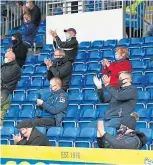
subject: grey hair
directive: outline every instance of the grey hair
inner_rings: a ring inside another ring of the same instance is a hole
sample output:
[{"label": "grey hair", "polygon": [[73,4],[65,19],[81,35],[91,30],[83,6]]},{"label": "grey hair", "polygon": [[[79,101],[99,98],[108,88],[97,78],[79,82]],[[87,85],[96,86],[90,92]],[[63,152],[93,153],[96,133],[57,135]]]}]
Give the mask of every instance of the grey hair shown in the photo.
[{"label": "grey hair", "polygon": [[123,71],[119,72],[119,77],[120,75],[120,74],[124,74],[131,78],[132,80],[132,73],[128,71]]},{"label": "grey hair", "polygon": [[60,55],[64,57],[66,56],[65,53],[65,51],[63,49],[59,48],[58,48],[54,51],[59,51]]}]

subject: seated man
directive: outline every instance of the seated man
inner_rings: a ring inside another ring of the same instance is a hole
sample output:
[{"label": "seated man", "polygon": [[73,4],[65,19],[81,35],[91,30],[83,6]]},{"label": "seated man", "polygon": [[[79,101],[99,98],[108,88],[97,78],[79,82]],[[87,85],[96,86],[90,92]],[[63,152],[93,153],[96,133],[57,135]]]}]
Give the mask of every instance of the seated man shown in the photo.
[{"label": "seated man", "polygon": [[50,146],[50,143],[46,136],[42,133],[36,128],[33,125],[31,121],[32,120],[23,120],[23,121],[19,123],[16,127],[20,130],[20,133],[18,135],[14,135],[13,138],[15,144],[18,145],[23,145],[40,146]]},{"label": "seated man", "polygon": [[45,63],[48,69],[47,74],[48,80],[49,80],[54,77],[59,77],[61,79],[62,83],[62,89],[66,91],[69,87],[69,83],[71,78],[72,70],[72,63],[67,60],[69,59],[65,58],[65,52],[61,49],[56,49],[54,53],[54,55],[55,61],[53,62],[50,60],[46,60]]},{"label": "seated man", "polygon": [[16,58],[16,61],[21,68],[22,68],[23,64],[24,65],[27,55],[28,50],[26,45],[24,44],[23,43],[22,38],[22,34],[20,32],[16,32],[16,33],[12,35],[12,50],[15,54]]},{"label": "seated man", "polygon": [[55,49],[58,48],[60,48],[64,50],[66,54],[66,59],[67,57],[70,62],[74,62],[77,54],[78,48],[78,41],[76,39],[76,34],[77,34],[75,29],[74,28],[70,28],[66,30],[64,30],[66,37],[66,41],[63,41],[63,43],[57,34],[56,31],[52,31],[51,29],[50,34],[52,35],[54,42],[53,40],[53,45]]},{"label": "seated man", "polygon": [[121,120],[121,125],[116,136],[112,136],[104,131],[104,125],[103,121],[98,121],[97,136],[97,142],[100,148],[105,148],[122,149],[140,149],[145,145],[147,140],[146,136],[142,133],[138,131],[135,131],[136,125],[136,120],[138,120],[138,114],[134,113],[129,116],[122,117]]},{"label": "seated man", "polygon": [[61,120],[62,122],[63,117],[65,117],[67,108],[68,106],[68,98],[66,93],[61,89],[62,87],[62,83],[60,79],[56,77],[55,77],[50,80],[50,84],[51,92],[49,97],[45,100],[37,99],[37,104],[42,111],[46,111],[46,112],[50,113],[51,117],[50,118],[46,117],[42,118],[38,118],[32,119],[33,125],[36,126],[60,126]]},{"label": "seated man", "polygon": [[119,74],[119,80],[118,85],[119,83],[120,88],[118,88],[110,86],[110,77],[109,77],[106,75],[103,76],[103,82],[107,91],[108,91],[109,95],[104,95],[103,89],[102,88],[102,84],[100,80],[97,79],[99,78],[94,77],[94,82],[98,89],[98,94],[99,98],[102,103],[109,103],[108,110],[105,111],[104,117],[104,121],[105,127],[114,127],[119,128],[120,126],[120,121],[121,117],[128,116],[134,111],[138,97],[138,92],[136,87],[131,84],[132,80],[132,77],[130,72],[124,71]]},{"label": "seated man", "polygon": [[28,47],[26,48],[31,48],[29,47],[33,46],[34,41],[36,34],[37,30],[37,26],[31,21],[31,16],[30,12],[26,12],[24,15],[24,20],[25,24],[21,27],[22,38],[24,42],[24,44]]}]

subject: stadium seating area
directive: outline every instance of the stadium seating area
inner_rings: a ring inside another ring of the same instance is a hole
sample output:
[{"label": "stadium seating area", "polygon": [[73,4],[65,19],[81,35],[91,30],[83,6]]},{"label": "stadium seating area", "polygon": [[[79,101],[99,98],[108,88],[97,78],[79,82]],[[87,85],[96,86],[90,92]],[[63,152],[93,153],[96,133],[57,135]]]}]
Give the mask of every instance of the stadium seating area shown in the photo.
[{"label": "stadium seating area", "polygon": [[[137,129],[145,133],[148,139],[147,144],[143,149],[153,149],[153,60],[151,63],[149,59],[153,54],[153,37],[149,37],[147,38],[133,38],[129,39],[125,38],[118,41],[117,40],[97,41],[92,42],[88,41],[80,42],[78,54],[76,60],[73,64],[73,74],[68,91],[69,99],[69,107],[66,116],[61,124],[61,127],[44,128],[42,127],[37,128],[47,136],[53,146],[70,147],[97,147],[96,136],[96,129],[87,127],[89,123],[103,117],[105,109],[106,111],[108,104],[101,104],[98,98],[93,80],[94,74],[101,78],[101,61],[104,57],[111,61],[115,60],[115,48],[121,46],[127,47],[129,50],[130,60],[133,67],[133,84],[136,85],[139,91],[139,99],[135,111],[139,113],[140,118],[137,124]],[[41,65],[47,57],[53,59],[53,46],[44,44],[46,22],[42,21],[37,33],[34,46],[42,48],[39,55],[28,55],[22,71],[22,78],[18,83],[17,88],[10,97],[11,97],[11,107],[6,114],[4,122],[4,126],[1,130],[1,144],[13,144],[12,135],[18,133],[18,132],[15,126],[19,121],[35,117],[46,116],[50,116],[50,114],[43,112],[36,108],[36,98],[42,98],[49,93],[49,82],[46,78],[46,67]],[[7,48],[10,43],[11,34],[16,31],[11,30],[6,38],[2,41],[1,54],[1,61],[3,61],[6,48]],[[113,128],[105,128],[111,135],[115,135],[117,131]]]}]

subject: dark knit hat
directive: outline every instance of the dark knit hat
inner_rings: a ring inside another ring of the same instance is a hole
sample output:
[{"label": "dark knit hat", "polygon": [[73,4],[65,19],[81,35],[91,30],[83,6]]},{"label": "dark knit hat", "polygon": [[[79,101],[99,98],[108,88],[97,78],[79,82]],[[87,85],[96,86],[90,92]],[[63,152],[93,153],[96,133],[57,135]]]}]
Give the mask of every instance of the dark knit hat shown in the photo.
[{"label": "dark knit hat", "polygon": [[22,121],[18,124],[17,124],[16,128],[20,129],[23,128],[30,128],[34,127],[34,126],[31,120],[24,120]]},{"label": "dark knit hat", "polygon": [[19,32],[17,32],[11,35],[17,39],[21,40],[22,38],[22,34]]},{"label": "dark knit hat", "polygon": [[121,120],[121,124],[129,128],[130,129],[135,130],[136,126],[136,118],[133,116],[125,116],[127,117],[122,117]]}]

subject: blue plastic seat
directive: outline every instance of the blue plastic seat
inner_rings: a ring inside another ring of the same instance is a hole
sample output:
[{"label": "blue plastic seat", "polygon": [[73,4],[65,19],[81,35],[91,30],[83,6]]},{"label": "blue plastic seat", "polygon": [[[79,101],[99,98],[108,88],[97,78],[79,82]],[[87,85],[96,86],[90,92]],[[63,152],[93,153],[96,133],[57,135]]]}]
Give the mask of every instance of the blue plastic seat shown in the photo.
[{"label": "blue plastic seat", "polygon": [[112,50],[104,50],[103,53],[103,60],[105,58],[109,60],[113,61],[115,56],[115,52]]},{"label": "blue plastic seat", "polygon": [[0,130],[1,138],[4,139],[11,139],[12,138],[12,134],[14,134],[14,127],[4,127]]},{"label": "blue plastic seat", "polygon": [[83,76],[80,74],[74,74],[73,76],[72,74],[71,83],[70,81],[70,86],[74,88],[82,88],[83,84]]},{"label": "blue plastic seat", "polygon": [[79,50],[87,50],[89,47],[90,49],[91,43],[90,41],[84,41],[80,43],[79,46]]},{"label": "blue plastic seat", "polygon": [[31,83],[31,87],[34,88],[38,89],[42,87],[43,85],[43,81],[42,77],[38,76],[32,76]]},{"label": "blue plastic seat", "polygon": [[3,123],[3,127],[15,127],[15,121],[13,120],[4,120]]},{"label": "blue plastic seat", "polygon": [[145,57],[143,58],[151,58],[153,55],[152,51],[153,53],[153,47],[149,47],[151,48],[145,48]]},{"label": "blue plastic seat", "polygon": [[7,139],[0,139],[0,144],[3,145],[9,145],[9,140]]},{"label": "blue plastic seat", "polygon": [[117,40],[108,40],[104,42],[104,44],[103,49],[108,48],[106,49],[111,48],[115,48],[117,44]]},{"label": "blue plastic seat", "polygon": [[146,87],[145,89],[146,91],[150,92],[151,96],[151,99],[153,99],[153,86],[149,86],[151,87]]},{"label": "blue plastic seat", "polygon": [[150,119],[152,111],[149,109],[140,109],[136,112],[139,114],[139,121],[148,121],[146,122],[150,121]]},{"label": "blue plastic seat", "polygon": [[36,127],[39,131],[45,135],[46,135],[46,127]]},{"label": "blue plastic seat", "polygon": [[140,71],[144,72],[147,67],[144,63],[143,61],[133,60],[129,61],[131,62],[133,71]]},{"label": "blue plastic seat", "polygon": [[78,63],[73,63],[73,73],[76,74],[84,74],[86,72],[87,68],[86,64],[79,62],[81,63],[76,62]]},{"label": "blue plastic seat", "polygon": [[91,47],[92,50],[97,50],[98,48],[98,50],[102,48],[104,44],[104,41],[100,40],[96,40],[92,42]]},{"label": "blue plastic seat", "polygon": [[145,50],[143,49],[133,48],[135,49],[131,49],[130,54],[130,58],[138,58],[143,59],[145,55]]},{"label": "blue plastic seat", "polygon": [[50,82],[46,77],[43,82],[43,87],[49,88],[50,84]]},{"label": "blue plastic seat", "polygon": [[87,65],[87,69],[86,73],[92,73],[99,74],[101,72],[101,68],[102,68],[100,63],[96,62],[88,62]]},{"label": "blue plastic seat", "polygon": [[148,126],[147,122],[145,121],[137,121],[136,125],[136,129],[145,128],[149,127]]},{"label": "blue plastic seat", "polygon": [[43,48],[41,52],[42,53],[49,53],[54,52],[53,45],[49,44],[45,44],[47,45],[43,46]]},{"label": "blue plastic seat", "polygon": [[33,64],[37,63],[37,56],[30,55],[29,54],[26,58],[25,64],[27,65],[28,64]]},{"label": "blue plastic seat", "polygon": [[83,102],[86,103],[95,104],[99,101],[98,100],[97,92],[93,89],[84,88],[83,90],[82,88],[83,96]]},{"label": "blue plastic seat", "polygon": [[3,41],[3,47],[8,48],[9,48],[10,44],[11,46],[12,40],[11,42],[11,37],[6,37]]},{"label": "blue plastic seat", "polygon": [[96,76],[96,74],[85,74],[84,77],[84,87],[87,88],[95,88],[96,87],[93,80],[94,76]]},{"label": "blue plastic seat", "polygon": [[153,45],[153,37],[145,37],[145,44],[144,42],[143,47],[146,46],[144,47],[149,47]]},{"label": "blue plastic seat", "polygon": [[72,103],[76,104],[81,102],[82,100],[82,92],[78,89],[69,89],[68,93],[69,99],[69,103],[72,104]]},{"label": "blue plastic seat", "polygon": [[26,95],[24,90],[15,90],[13,93],[13,100],[12,101],[16,103],[14,104],[19,104],[24,101],[26,100]]},{"label": "blue plastic seat", "polygon": [[130,47],[139,47],[143,45],[144,43],[144,38],[131,38],[131,42]]},{"label": "blue plastic seat", "polygon": [[35,38],[35,43],[36,47],[43,47],[43,46],[45,42],[45,35],[43,34],[37,34]]},{"label": "blue plastic seat", "polygon": [[55,141],[59,140],[59,137],[61,137],[63,132],[63,128],[59,127],[50,127],[47,132],[47,136],[49,140],[54,140]]},{"label": "blue plastic seat", "polygon": [[29,66],[24,66],[23,68],[22,75],[25,76],[32,76],[34,72],[35,68],[31,65],[27,65]]},{"label": "blue plastic seat", "polygon": [[44,76],[45,75],[47,71],[47,67],[45,66],[36,66],[35,69],[34,76]]},{"label": "blue plastic seat", "polygon": [[46,34],[46,26],[39,26],[37,33],[38,34]]},{"label": "blue plastic seat", "polygon": [[102,59],[102,52],[96,51],[91,51],[90,53],[89,51],[88,60],[89,61],[101,61]]},{"label": "blue plastic seat", "polygon": [[5,120],[16,120],[19,114],[20,108],[21,107],[17,104],[11,104],[11,107],[10,108],[5,115]]},{"label": "blue plastic seat", "polygon": [[108,104],[96,104],[96,107],[95,107],[97,110],[97,119],[103,118],[104,116],[105,109],[106,111],[108,108]]},{"label": "blue plastic seat", "polygon": [[24,89],[25,90],[29,88],[30,82],[30,78],[27,76],[22,76],[20,80],[20,82],[19,80],[16,88],[17,90],[20,89]]},{"label": "blue plastic seat", "polygon": [[28,104],[37,104],[37,102],[36,102],[38,98],[39,100],[40,96],[39,91],[35,90],[27,90],[26,99],[25,103],[26,102]]},{"label": "blue plastic seat", "polygon": [[147,103],[149,102],[150,97],[150,93],[146,91],[138,91],[138,97],[139,95],[138,100],[138,101],[146,104]]},{"label": "blue plastic seat", "polygon": [[51,57],[47,54],[49,53],[46,54],[43,54],[42,56],[42,54],[38,56],[37,63],[37,64],[41,64],[44,63],[45,60]]},{"label": "blue plastic seat", "polygon": [[153,70],[153,61],[151,61],[149,60],[147,64],[147,69],[145,69],[149,71]]},{"label": "blue plastic seat", "polygon": [[137,75],[133,75],[132,79],[132,83],[137,86],[142,87],[143,87],[147,86],[148,82],[148,77],[146,76]]},{"label": "blue plastic seat", "polygon": [[78,51],[75,61],[78,62],[86,62],[87,58],[87,53],[84,51]]},{"label": "blue plastic seat", "polygon": [[151,144],[152,142],[152,130],[148,128],[139,128],[139,131],[145,134],[147,138],[147,144]]},{"label": "blue plastic seat", "polygon": [[123,46],[128,47],[130,44],[130,39],[128,38],[122,38],[124,39],[120,39],[117,45],[119,46]]}]

